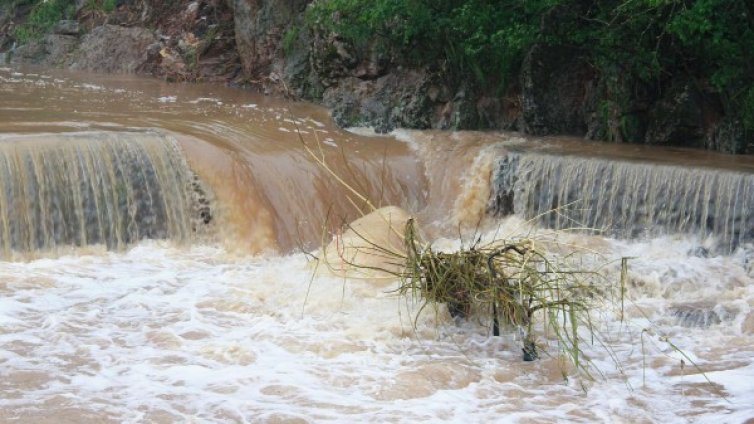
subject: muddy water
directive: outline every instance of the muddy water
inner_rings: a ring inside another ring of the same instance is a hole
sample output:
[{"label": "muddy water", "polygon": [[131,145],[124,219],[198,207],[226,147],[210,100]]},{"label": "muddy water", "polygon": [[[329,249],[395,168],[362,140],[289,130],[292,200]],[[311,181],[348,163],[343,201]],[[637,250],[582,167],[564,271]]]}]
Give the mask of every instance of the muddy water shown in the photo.
[{"label": "muddy water", "polygon": [[[23,76],[5,72],[2,76],[2,104],[0,108],[0,132],[16,134],[63,134],[67,132],[86,132],[88,138],[121,139],[130,137],[129,132],[147,132],[179,144],[192,168],[211,188],[218,215],[220,239],[239,243],[241,251],[260,252],[267,250],[287,252],[302,246],[310,248],[321,240],[323,223],[330,221],[332,227],[352,220],[372,205],[395,204],[415,209],[421,208],[425,201],[422,167],[402,143],[383,140],[379,142],[335,129],[323,110],[312,105],[284,103],[273,99],[253,96],[219,86],[172,85],[135,78],[112,78],[90,75],[69,79],[64,73],[51,76],[30,72]],[[352,187],[366,198],[356,197],[346,186]],[[341,176],[345,185],[338,182],[332,175]]]},{"label": "muddy water", "polygon": [[[35,195],[25,203],[49,229],[71,217],[71,235],[91,226],[85,242],[73,235],[70,250],[63,243],[10,244],[18,252],[0,263],[0,422],[586,422],[744,422],[754,417],[754,248],[744,242],[727,254],[716,253],[717,236],[671,233],[629,240],[536,228],[515,215],[492,220],[487,213],[500,160],[512,151],[550,149],[580,157],[593,150],[556,140],[527,140],[508,134],[401,132],[397,138],[360,136],[333,128],[325,112],[311,105],[286,103],[220,87],[171,85],[149,80],[0,69],[0,128],[3,158],[33,157],[11,163],[30,179],[1,180],[5,198],[33,182],[40,199],[79,199],[63,209],[40,206]],[[596,265],[615,283],[621,270],[617,258],[631,256],[623,321],[612,304],[600,306],[592,319],[612,351],[584,342],[584,349],[600,372],[593,381],[570,373],[554,342],[539,334],[550,355],[532,363],[522,363],[516,333],[493,339],[485,322],[454,322],[443,313],[428,312],[415,319],[420,305],[392,293],[398,283],[315,275],[312,257],[295,252],[296,246],[313,247],[342,221],[356,217],[370,205],[398,204],[417,214],[438,249],[458,249],[458,234],[468,230],[487,239],[528,234],[562,250],[584,249],[583,264]],[[126,163],[157,163],[173,154],[175,146],[185,162],[175,161],[173,181],[130,175]],[[746,160],[681,152],[705,167],[750,174]],[[144,187],[182,187],[171,202],[146,202]],[[96,239],[99,223],[121,222],[121,243]],[[167,217],[197,210],[199,218],[171,233]],[[9,212],[2,220],[8,228],[36,228]],[[634,162],[629,151],[618,149],[601,155]],[[102,165],[101,178],[69,170],[93,168]],[[366,197],[361,198],[336,181],[336,175]],[[667,166],[675,153],[655,151]],[[668,340],[686,352],[686,358],[671,348]],[[71,168],[71,163],[91,163],[93,167]],[[102,203],[84,202],[88,192]],[[331,173],[317,161],[323,155]],[[115,184],[121,191],[102,188]]]}]

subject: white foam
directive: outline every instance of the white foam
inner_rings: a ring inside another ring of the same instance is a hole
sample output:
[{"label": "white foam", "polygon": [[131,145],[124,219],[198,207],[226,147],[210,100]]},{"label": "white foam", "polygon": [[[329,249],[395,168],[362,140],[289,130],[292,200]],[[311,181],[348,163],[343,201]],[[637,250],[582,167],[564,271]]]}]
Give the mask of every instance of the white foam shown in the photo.
[{"label": "white foam", "polygon": [[344,130],[353,134],[365,137],[384,137],[387,135],[383,134],[377,133],[373,127],[349,127]]},{"label": "white foam", "polygon": [[[412,329],[416,305],[392,294],[396,282],[348,280],[323,276],[311,279],[313,267],[304,255],[264,258],[229,256],[218,248],[205,246],[182,250],[147,241],[128,252],[38,260],[27,263],[1,263],[0,344],[6,349],[0,355],[5,393],[21,395],[0,398],[0,408],[30,415],[38,407],[54,415],[56,399],[63,395],[79,409],[117,417],[118,421],[141,421],[166,413],[170,421],[233,421],[299,417],[309,421],[366,422],[404,421],[515,422],[529,417],[547,421],[634,422],[642,420],[685,423],[689,415],[702,422],[719,421],[721,415],[737,419],[753,416],[751,381],[754,377],[752,336],[725,324],[703,329],[660,328],[701,365],[723,367],[707,375],[722,388],[730,403],[706,389],[689,365],[689,375],[677,375],[679,358],[657,332],[644,334],[647,368],[644,372],[637,337],[643,322],[637,320],[634,338],[615,333],[614,350],[625,366],[623,378],[601,347],[584,347],[608,378],[594,382],[585,394],[576,378],[565,384],[552,358],[523,364],[514,336],[489,339],[486,329],[473,322],[457,326],[443,319],[437,328],[432,310]],[[641,243],[605,241],[610,255],[643,252],[658,255],[632,261],[631,272],[638,276],[656,273],[672,285],[674,278],[724,279],[739,276],[741,264],[737,258],[687,258],[688,241],[660,239]],[[722,298],[741,286],[708,281]],[[664,305],[667,300],[648,291],[639,294],[643,300]],[[676,278],[665,274],[672,261],[684,261]],[[24,375],[31,372],[43,382],[34,386]],[[609,313],[602,318],[617,329],[618,324]],[[751,299],[751,280],[743,293]],[[720,277],[721,265],[730,269]]]}]

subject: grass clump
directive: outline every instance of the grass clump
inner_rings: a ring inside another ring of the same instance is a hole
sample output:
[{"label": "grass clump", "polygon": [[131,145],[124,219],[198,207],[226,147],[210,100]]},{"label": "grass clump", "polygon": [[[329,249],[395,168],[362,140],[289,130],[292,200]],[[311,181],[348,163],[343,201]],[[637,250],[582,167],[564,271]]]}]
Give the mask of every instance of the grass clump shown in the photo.
[{"label": "grass clump", "polygon": [[531,239],[507,240],[496,240],[486,245],[476,245],[448,253],[435,251],[430,245],[419,242],[413,220],[408,222],[405,233],[406,253],[406,269],[400,276],[402,283],[399,290],[401,294],[421,295],[425,300],[425,305],[445,303],[453,317],[477,317],[492,323],[492,335],[500,335],[500,328],[519,329],[523,335],[523,359],[529,361],[538,358],[537,344],[534,332],[535,314],[540,314],[546,330],[554,334],[562,350],[573,362],[577,369],[588,372],[582,360],[583,354],[579,346],[579,329],[590,322],[589,315],[590,306],[597,292],[588,277],[595,275],[592,271],[562,268]]}]

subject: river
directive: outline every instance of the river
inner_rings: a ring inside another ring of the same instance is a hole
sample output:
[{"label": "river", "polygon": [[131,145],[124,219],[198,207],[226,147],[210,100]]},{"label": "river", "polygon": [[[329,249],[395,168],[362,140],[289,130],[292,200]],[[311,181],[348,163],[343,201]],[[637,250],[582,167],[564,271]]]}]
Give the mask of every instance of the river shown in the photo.
[{"label": "river", "polygon": [[[339,130],[321,107],[260,96],[220,86],[172,84],[129,76],[106,76],[33,69],[0,69],[0,422],[58,423],[149,422],[490,422],[745,423],[754,418],[754,158],[681,150],[600,144],[562,138],[534,139],[511,133],[401,131],[382,137],[363,129]],[[563,256],[584,251],[584,266],[597,265],[607,281],[619,281],[621,257],[629,257],[624,320],[610,304],[594,310],[594,324],[601,341],[583,348],[597,371],[591,379],[572,371],[545,334],[542,359],[523,363],[517,332],[491,338],[489,326],[476,320],[454,321],[443,310],[419,312],[422,300],[397,296],[398,280],[345,277],[319,270],[315,258],[342,226],[379,206],[396,205],[412,213],[436,248],[450,252],[479,239],[531,237],[559,247]]]}]

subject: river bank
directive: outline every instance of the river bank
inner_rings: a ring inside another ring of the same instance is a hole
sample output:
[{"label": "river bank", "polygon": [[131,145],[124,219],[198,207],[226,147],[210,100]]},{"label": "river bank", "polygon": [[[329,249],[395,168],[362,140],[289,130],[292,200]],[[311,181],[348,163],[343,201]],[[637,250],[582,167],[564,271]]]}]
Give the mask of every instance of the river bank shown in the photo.
[{"label": "river bank", "polygon": [[[405,51],[389,44],[386,48],[375,40],[360,44],[328,28],[344,18],[336,13],[326,16],[326,22],[312,23],[307,14],[312,7],[309,0],[213,0],[161,2],[138,0],[110,2],[57,0],[48,3],[60,5],[59,20],[27,40],[18,40],[19,29],[25,27],[39,4],[18,0],[0,8],[0,50],[5,61],[110,73],[139,73],[175,81],[220,81],[273,95],[315,101],[331,109],[334,120],[342,127],[369,126],[382,133],[397,128],[432,129],[494,129],[513,130],[532,135],[569,135],[613,142],[694,147],[730,153],[754,153],[754,134],[727,99],[737,98],[709,85],[708,77],[679,74],[658,79],[648,84],[623,71],[609,72],[584,55],[583,48],[571,49],[539,42],[527,48],[515,76],[509,84],[479,83],[471,73],[456,75],[434,62],[407,57]],[[572,16],[560,7],[547,12],[552,19]]]}]

